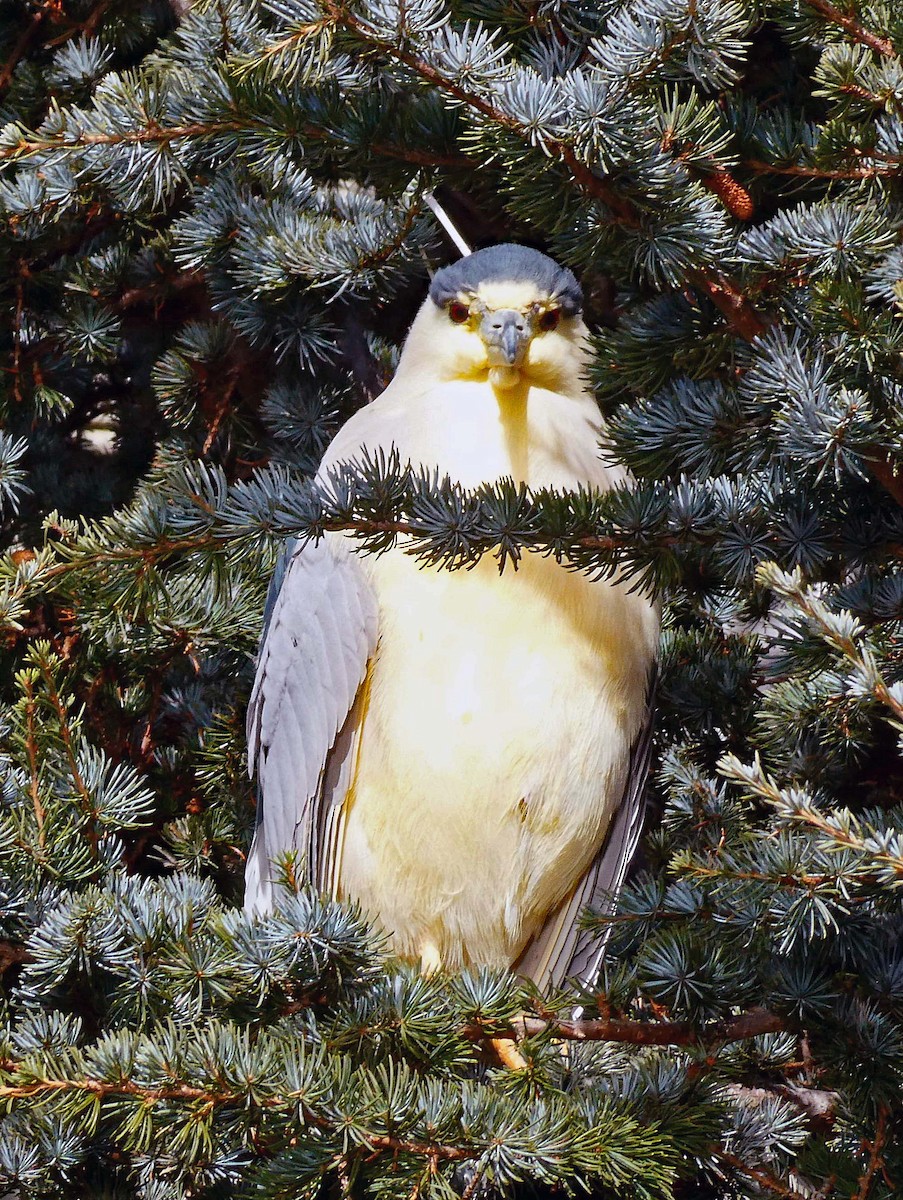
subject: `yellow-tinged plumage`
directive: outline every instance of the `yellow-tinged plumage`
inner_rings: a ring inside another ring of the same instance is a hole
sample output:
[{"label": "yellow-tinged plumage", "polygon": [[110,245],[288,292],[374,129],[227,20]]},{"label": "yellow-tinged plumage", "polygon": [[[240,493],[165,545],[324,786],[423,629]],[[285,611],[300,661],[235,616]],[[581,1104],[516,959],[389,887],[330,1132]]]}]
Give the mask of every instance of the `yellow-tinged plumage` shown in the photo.
[{"label": "yellow-tinged plumage", "polygon": [[[649,598],[610,581],[597,582],[529,552],[500,576],[495,562],[485,557],[471,570],[427,569],[398,549],[359,560],[376,603],[378,638],[353,710],[340,737],[341,785],[326,782],[334,814],[322,883],[343,897],[355,899],[390,933],[394,949],[429,966],[512,965],[589,870],[627,785],[630,750],[644,720],[648,677],[656,652],[659,618]],[[598,457],[602,423],[582,380],[586,332],[578,313],[560,308],[560,299],[527,278],[505,279],[496,274],[440,304],[429,298],[414,321],[394,379],[383,395],[349,421],[331,445],[322,469],[370,450],[396,448],[403,460],[437,469],[468,488],[507,476],[533,487],[609,489],[626,475]],[[343,535],[330,535],[333,559],[345,560],[355,544]]]}]

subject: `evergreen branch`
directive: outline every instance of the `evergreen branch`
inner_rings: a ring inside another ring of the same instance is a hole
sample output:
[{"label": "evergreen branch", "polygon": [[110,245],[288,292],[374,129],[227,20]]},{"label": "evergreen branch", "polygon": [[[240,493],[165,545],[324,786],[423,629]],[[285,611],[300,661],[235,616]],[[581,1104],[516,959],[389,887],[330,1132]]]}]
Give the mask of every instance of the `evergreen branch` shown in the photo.
[{"label": "evergreen branch", "polygon": [[[903,881],[903,856],[879,849],[869,843],[869,839],[856,834],[851,828],[847,828],[839,821],[826,817],[811,807],[794,809],[793,816],[795,821],[806,825],[828,836],[831,842],[856,851],[882,865]],[[778,792],[779,801],[784,808],[786,802],[783,796]]]},{"label": "evergreen branch", "polygon": [[152,143],[164,143],[188,138],[246,131],[252,124],[234,120],[205,123],[201,122],[178,126],[161,126],[154,123],[145,128],[99,133],[82,132],[74,136],[63,132],[52,137],[28,139],[23,137],[14,145],[0,148],[0,160],[19,159],[35,154],[62,150],[71,151],[88,146],[110,146]]},{"label": "evergreen branch", "polygon": [[751,765],[743,764],[735,755],[729,754],[721,759],[718,765],[721,773],[737,782],[750,792],[771,804],[788,820],[797,825],[803,825],[826,836],[830,850],[838,846],[855,851],[864,858],[880,866],[888,877],[903,880],[903,854],[894,852],[894,837],[883,835],[863,836],[854,818],[846,811],[826,815],[817,809],[806,794],[798,791],[784,791],[765,774],[758,759]]},{"label": "evergreen branch", "polygon": [[333,24],[342,26],[354,32],[360,39],[384,52],[416,73],[426,82],[452,96],[461,103],[479,112],[494,123],[520,135],[525,131],[519,122],[477,94],[448,79],[421,58],[391,41],[375,37],[365,24],[351,13],[348,8],[337,0],[325,0],[324,6]]},{"label": "evergreen branch", "polygon": [[818,631],[819,635],[854,667],[859,685],[892,712],[898,728],[903,728],[903,699],[896,688],[889,686],[879,671],[873,653],[862,648],[858,640],[859,629],[847,614],[832,612],[815,592],[804,584],[801,572],[797,570],[792,573],[782,571],[772,563],[762,563],[757,573],[760,580],[794,605]]},{"label": "evergreen branch", "polygon": [[725,317],[730,328],[747,342],[752,342],[763,335],[771,322],[756,310],[752,303],[732,282],[721,275],[712,276],[702,271],[689,272],[690,281],[707,295],[712,302]]},{"label": "evergreen branch", "polygon": [[711,1146],[711,1150],[714,1156],[721,1162],[746,1176],[770,1193],[784,1198],[784,1200],[799,1200],[801,1193],[768,1172],[745,1163],[740,1157],[717,1146]]},{"label": "evergreen branch", "polygon": [[[198,122],[177,126],[163,126],[153,123],[145,128],[105,133],[80,133],[73,135],[63,132],[51,137],[21,137],[17,143],[0,148],[0,160],[22,160],[32,155],[60,151],[76,151],[82,147],[151,144],[165,144],[190,138],[215,137],[224,134],[252,132],[260,126],[258,121],[233,119],[228,121]],[[475,165],[467,155],[440,155],[399,144],[371,140],[367,148],[379,156],[420,166],[462,169]],[[301,122],[296,130],[311,140],[329,143],[333,140],[329,130],[309,122]]]},{"label": "evergreen branch", "polygon": [[64,749],[70,772],[85,820],[85,835],[94,856],[96,856],[98,847],[98,837],[95,823],[97,815],[90,791],[87,786],[80,770],[74,746],[68,712],[60,696],[48,664],[42,655],[40,662],[40,670],[43,678],[48,699],[56,715],[59,733]]},{"label": "evergreen branch", "polygon": [[244,68],[246,72],[259,63],[265,63],[271,59],[276,58],[292,49],[299,48],[302,43],[312,36],[333,29],[335,23],[331,16],[320,20],[299,25],[289,34],[277,41],[269,43],[263,50],[258,52],[257,60],[253,64],[247,63]]},{"label": "evergreen branch", "polygon": [[[235,540],[235,535],[212,533],[192,538],[166,539],[140,546],[113,545],[94,553],[76,556],[43,569],[28,579],[28,585],[61,577],[73,572],[109,564],[139,561],[142,567],[152,566],[173,556],[211,550]],[[322,532],[345,532],[367,537],[383,535],[413,538],[415,542],[429,537],[422,527],[403,519],[374,519],[362,517],[327,517],[317,523]],[[635,544],[635,538],[628,534],[615,536],[597,535],[580,535],[569,539],[570,546],[584,550],[610,552],[626,549]],[[285,528],[272,532],[299,536],[315,536],[304,529],[295,527],[289,518]],[[685,544],[685,538],[674,534],[665,534],[659,544],[669,547]],[[539,535],[528,548],[544,554],[548,547]],[[36,588],[29,586],[27,590],[33,592]]]},{"label": "evergreen branch", "polygon": [[784,175],[797,177],[830,180],[870,179],[888,177],[893,178],[900,174],[903,162],[899,160],[882,165],[841,168],[824,168],[812,165],[768,163],[758,159],[744,159],[742,163],[743,167],[757,174],[764,175]]},{"label": "evergreen branch", "polygon": [[[329,0],[327,7],[335,21],[350,29],[359,37],[417,73],[423,80],[450,95],[499,126],[530,142],[529,131],[515,119],[481,96],[448,79],[438,70],[411,51],[388,40],[374,37],[371,31],[343,5]],[[598,175],[579,159],[572,146],[560,139],[546,139],[544,149],[564,164],[582,191],[605,204],[617,223],[629,228],[640,228],[640,213],[633,201],[619,192],[608,179]],[[757,312],[749,300],[722,276],[701,271],[693,273],[693,279],[727,318],[731,328],[750,342],[764,333],[767,323]],[[720,168],[714,171],[699,173],[700,181],[723,201],[730,212],[739,219],[748,220],[753,214],[752,200],[747,190],[726,171]]]},{"label": "evergreen branch", "polygon": [[29,766],[30,782],[30,793],[38,831],[38,847],[43,850],[46,843],[46,834],[45,827],[46,813],[40,793],[40,780],[37,756],[38,751],[35,718],[36,705],[32,678],[26,675],[23,679],[23,688],[25,699],[26,721],[25,739]]},{"label": "evergreen branch", "polygon": [[884,1167],[882,1155],[887,1140],[889,1111],[887,1105],[882,1103],[878,1107],[878,1112],[874,1137],[871,1143],[865,1143],[869,1150],[869,1160],[867,1168],[858,1181],[859,1185],[856,1195],[855,1200],[868,1200],[875,1177],[879,1170]]},{"label": "evergreen branch", "polygon": [[[419,75],[422,80],[454,98],[502,128],[506,129],[529,142],[529,133],[522,124],[481,96],[448,79],[438,70],[411,51],[388,40],[374,37],[371,31],[342,4],[327,0],[326,6],[334,21],[351,30],[368,44],[374,46]],[[634,204],[615,189],[608,180],[599,176],[579,160],[573,148],[562,140],[550,139],[545,142],[547,152],[567,166],[575,180],[584,192],[602,201],[611,211],[618,222],[629,227],[638,227],[640,223],[639,211]]]},{"label": "evergreen branch", "polygon": [[838,26],[850,35],[852,39],[870,48],[885,57],[896,57],[897,52],[889,37],[881,37],[866,28],[854,17],[843,13],[828,0],[806,0],[810,7],[830,22]]},{"label": "evergreen branch", "polygon": [[827,874],[813,874],[795,875],[783,872],[778,874],[757,871],[726,868],[706,867],[691,861],[687,866],[682,864],[680,869],[697,878],[722,879],[728,877],[733,880],[741,880],[747,882],[765,883],[777,888],[814,890],[836,881],[836,876]]},{"label": "evergreen branch", "polygon": [[[90,1094],[100,1100],[123,1098],[137,1099],[148,1105],[169,1102],[183,1102],[202,1105],[211,1109],[248,1105],[247,1093],[225,1089],[218,1090],[181,1083],[166,1087],[148,1086],[125,1079],[113,1082],[89,1077],[74,1079],[54,1078],[50,1077],[26,1083],[0,1085],[0,1101],[40,1099],[69,1092]],[[478,1150],[439,1143],[415,1141],[382,1134],[369,1134],[358,1131],[356,1135],[362,1139],[364,1148],[377,1152],[405,1153],[432,1161],[466,1161],[474,1158]],[[255,1107],[268,1110],[301,1109],[306,1123],[328,1132],[335,1132],[333,1124],[304,1105],[302,1093],[288,1092],[284,1095],[254,1097]],[[13,1060],[4,1059],[0,1061],[0,1070],[14,1075],[20,1066]]]},{"label": "evergreen branch", "polygon": [[[343,4],[328,0],[326,6],[334,21],[351,30],[358,36],[418,74],[423,81],[446,93],[499,126],[512,132],[529,143],[531,139],[529,132],[521,123],[478,94],[445,77],[441,72],[408,49],[389,40],[377,37]],[[543,143],[545,151],[565,165],[582,191],[605,204],[617,222],[628,228],[638,228],[641,224],[641,214],[636,205],[605,177],[597,174],[578,157],[573,147],[565,139],[547,138]],[[712,170],[694,172],[701,184],[719,198],[730,213],[739,220],[750,220],[753,214],[753,203],[748,191],[723,168],[716,165]],[[680,31],[675,41],[686,39],[686,31]],[[666,137],[661,145],[668,150]]]},{"label": "evergreen branch", "polygon": [[[781,1016],[763,1009],[757,1009],[727,1021],[700,1026],[690,1022],[675,1022],[651,1023],[613,1019],[563,1020],[527,1017],[519,1019],[509,1030],[518,1036],[534,1036],[547,1032],[566,1041],[608,1041],[634,1045],[659,1046],[673,1045],[714,1047],[786,1030],[788,1026]],[[471,1030],[467,1030],[468,1036],[486,1036]]]}]

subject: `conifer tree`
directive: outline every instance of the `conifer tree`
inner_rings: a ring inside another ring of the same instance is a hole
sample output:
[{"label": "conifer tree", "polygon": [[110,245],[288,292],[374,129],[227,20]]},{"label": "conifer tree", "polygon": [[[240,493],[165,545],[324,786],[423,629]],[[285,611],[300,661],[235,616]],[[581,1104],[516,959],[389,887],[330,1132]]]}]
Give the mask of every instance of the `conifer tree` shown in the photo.
[{"label": "conifer tree", "polygon": [[[6,0],[0,8],[0,402],[0,601],[3,719],[0,729],[0,1195],[37,1198],[436,1197],[589,1193],[604,1198],[890,1200],[903,1194],[903,572],[903,244],[903,10],[895,0],[159,0]],[[358,913],[308,892],[288,860],[276,915],[251,919],[240,910],[241,878],[255,813],[242,727],[267,583],[286,537],[313,535],[350,528],[373,553],[400,540],[425,563],[457,568],[488,552],[513,571],[521,554],[543,553],[598,577],[620,564],[664,597],[665,619],[648,837],[616,912],[586,918],[608,941],[607,967],[591,994],[541,995],[503,972],[425,978],[392,960]],[[396,459],[355,462],[327,497],[310,477],[334,429],[385,386],[431,270],[458,254],[430,207],[434,196],[473,247],[514,239],[547,250],[581,275],[593,337],[592,385],[637,488],[601,497],[434,483]],[[492,1059],[489,1036],[518,1035],[529,1069],[510,1073]]]}]

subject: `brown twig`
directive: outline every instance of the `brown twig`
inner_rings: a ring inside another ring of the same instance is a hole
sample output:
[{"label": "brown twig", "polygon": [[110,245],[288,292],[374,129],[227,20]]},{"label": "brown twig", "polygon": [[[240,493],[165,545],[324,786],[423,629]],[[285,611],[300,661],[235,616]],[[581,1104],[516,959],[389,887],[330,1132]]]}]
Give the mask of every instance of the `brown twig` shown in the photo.
[{"label": "brown twig", "polygon": [[874,455],[869,455],[867,459],[870,472],[892,497],[903,507],[903,471],[901,471],[899,461],[880,448],[876,448]]},{"label": "brown twig", "polygon": [[45,824],[46,814],[40,794],[39,769],[37,758],[37,744],[35,724],[35,701],[32,681],[27,675],[23,682],[26,710],[26,746],[29,764],[30,782],[30,792],[38,830],[38,847],[43,850],[46,842]]},{"label": "brown twig", "polygon": [[388,1150],[394,1153],[402,1152],[425,1157],[432,1160],[459,1161],[465,1161],[474,1157],[474,1150],[433,1143],[412,1142],[383,1135],[372,1135],[367,1138],[368,1145],[377,1150]]},{"label": "brown twig", "polygon": [[691,282],[706,294],[727,320],[731,329],[745,340],[751,342],[765,333],[769,323],[768,319],[758,312],[749,299],[728,280],[722,276],[712,277],[702,271],[692,271],[687,274]]},{"label": "brown twig", "polygon": [[712,1154],[723,1163],[744,1174],[760,1186],[775,1195],[783,1197],[787,1200],[800,1200],[800,1192],[792,1188],[779,1179],[765,1171],[746,1164],[737,1156],[731,1153],[723,1151],[720,1147],[711,1147]]},{"label": "brown twig", "polygon": [[[79,1079],[41,1079],[22,1084],[8,1084],[0,1087],[0,1100],[28,1099],[48,1094],[70,1091],[87,1093],[101,1100],[122,1097],[136,1098],[149,1106],[163,1102],[180,1101],[205,1105],[211,1108],[247,1104],[247,1096],[239,1092],[214,1090],[181,1083],[163,1087],[144,1086],[129,1080],[108,1081],[89,1078]],[[475,1150],[436,1143],[407,1140],[387,1135],[364,1135],[364,1147],[378,1152],[405,1153],[426,1158],[430,1160],[463,1161],[475,1157]],[[331,1128],[325,1119],[307,1108],[296,1092],[280,1096],[259,1097],[254,1100],[256,1107],[272,1109],[288,1106],[303,1109],[306,1123],[325,1129]],[[20,1065],[13,1060],[0,1060],[0,1070],[13,1074]]]},{"label": "brown twig", "polygon": [[621,195],[608,180],[598,175],[578,159],[574,151],[564,143],[555,143],[549,146],[567,167],[575,181],[585,193],[602,201],[609,209],[618,223],[628,228],[637,228],[640,224],[640,216],[636,207],[628,198]]},{"label": "brown twig", "polygon": [[20,261],[16,275],[15,295],[16,299],[12,333],[13,337],[12,363],[11,370],[13,377],[13,396],[17,403],[22,403],[23,397],[21,382],[22,350],[22,327],[24,311],[24,280],[30,272],[24,261]]},{"label": "brown twig", "polygon": [[284,53],[289,50],[297,48],[312,35],[324,32],[333,28],[335,24],[330,16],[320,20],[296,27],[290,34],[266,47],[259,56],[259,60],[249,65],[247,69],[258,66],[260,62],[265,62]]},{"label": "brown twig", "polygon": [[889,1111],[885,1104],[879,1106],[874,1137],[871,1143],[864,1143],[869,1150],[869,1160],[866,1170],[860,1178],[855,1200],[867,1200],[875,1177],[878,1172],[884,1165],[882,1153],[887,1140],[887,1128]]},{"label": "brown twig", "polygon": [[[17,65],[31,50],[46,20],[57,26],[65,22],[67,17],[61,0],[47,0],[34,14],[20,35],[8,59],[0,71],[0,93],[8,86]],[[79,34],[92,37],[113,0],[100,0],[84,20],[69,21],[61,31],[44,43],[49,47],[55,47],[63,44]]]},{"label": "brown twig", "polygon": [[[727,1021],[701,1026],[688,1022],[646,1022],[618,1019],[592,1019],[575,1021],[526,1017],[516,1021],[511,1031],[522,1037],[548,1033],[557,1038],[572,1041],[610,1041],[636,1045],[695,1045],[716,1046],[785,1030],[789,1027],[781,1016],[763,1009],[756,1009]],[[465,1034],[476,1039],[487,1036],[479,1027],[468,1027]]]},{"label": "brown twig", "polygon": [[[0,1099],[24,1099],[47,1093],[66,1091],[77,1091],[86,1092],[101,1098],[124,1096],[138,1097],[149,1103],[173,1100],[206,1101],[216,1104],[232,1102],[237,1098],[232,1094],[218,1095],[202,1088],[181,1084],[160,1088],[144,1087],[127,1080],[113,1082],[87,1078],[76,1080],[44,1079],[22,1084],[11,1084],[0,1087]],[[2,1064],[5,1071],[14,1072],[19,1064],[7,1060]]]},{"label": "brown twig", "polygon": [[148,767],[152,764],[154,751],[153,730],[158,713],[162,694],[163,682],[163,674],[168,668],[173,658],[173,654],[168,654],[162,665],[154,671],[154,676],[150,691],[150,698],[145,719],[145,726],[139,748],[140,761],[143,766]]},{"label": "brown twig", "polygon": [[5,90],[9,83],[17,65],[28,52],[37,36],[44,21],[48,14],[48,7],[43,7],[32,15],[31,19],[22,31],[13,48],[8,59],[0,70],[0,91]]},{"label": "brown twig", "polygon": [[843,29],[855,41],[867,46],[885,57],[896,57],[895,47],[889,38],[881,37],[862,26],[856,18],[843,13],[827,0],[807,0],[808,5],[827,20]]},{"label": "brown twig", "polygon": [[22,139],[15,145],[0,149],[0,160],[21,158],[35,153],[58,150],[74,150],[82,146],[109,145],[128,145],[148,143],[161,143],[191,137],[243,131],[247,126],[237,121],[207,123],[199,123],[166,127],[154,125],[148,128],[108,133],[83,133],[75,136],[63,133],[54,136],[31,141]]},{"label": "brown twig", "polygon": [[94,855],[97,856],[98,836],[95,824],[97,813],[96,807],[90,791],[81,773],[76,755],[68,713],[56,687],[53,677],[49,669],[42,663],[40,667],[49,701],[57,717],[60,737],[68,763],[70,774],[80,801],[80,805],[86,824],[86,837]]},{"label": "brown twig", "polygon": [[11,966],[17,965],[33,961],[32,955],[26,949],[24,944],[4,938],[0,940],[0,977]]},{"label": "brown twig", "polygon": [[843,168],[824,168],[799,164],[775,164],[753,159],[743,161],[743,167],[756,174],[777,174],[798,177],[829,180],[864,179],[899,175],[903,169],[903,162],[887,162],[881,165]]},{"label": "brown twig", "polygon": [[[32,154],[60,150],[75,150],[82,146],[151,143],[163,143],[191,137],[214,136],[220,134],[246,131],[251,123],[229,121],[164,127],[159,126],[110,134],[84,134],[73,136],[62,134],[49,138],[29,140],[23,138],[14,146],[0,149],[0,160],[24,158]],[[452,169],[463,169],[474,165],[472,159],[463,154],[437,155],[427,151],[384,142],[373,141],[368,144],[368,150],[375,155],[426,167],[446,167]],[[297,130],[312,140],[329,141],[329,131],[311,123],[305,123]],[[18,219],[15,214],[7,218],[12,224]]]},{"label": "brown twig", "polygon": [[224,388],[215,408],[201,452],[202,457],[207,457],[215,441],[223,419],[227,413],[237,386],[240,368],[234,366],[230,372]]}]

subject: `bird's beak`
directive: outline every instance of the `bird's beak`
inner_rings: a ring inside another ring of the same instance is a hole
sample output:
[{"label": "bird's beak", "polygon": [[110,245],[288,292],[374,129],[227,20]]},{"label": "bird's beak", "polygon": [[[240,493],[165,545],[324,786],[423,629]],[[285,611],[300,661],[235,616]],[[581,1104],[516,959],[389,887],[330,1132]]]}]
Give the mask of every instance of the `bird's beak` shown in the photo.
[{"label": "bird's beak", "polygon": [[528,346],[533,334],[533,323],[531,318],[522,312],[509,309],[488,310],[482,318],[479,331],[487,350],[487,355],[490,368],[497,367],[520,367],[525,357]]}]

